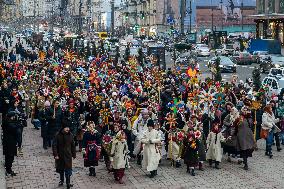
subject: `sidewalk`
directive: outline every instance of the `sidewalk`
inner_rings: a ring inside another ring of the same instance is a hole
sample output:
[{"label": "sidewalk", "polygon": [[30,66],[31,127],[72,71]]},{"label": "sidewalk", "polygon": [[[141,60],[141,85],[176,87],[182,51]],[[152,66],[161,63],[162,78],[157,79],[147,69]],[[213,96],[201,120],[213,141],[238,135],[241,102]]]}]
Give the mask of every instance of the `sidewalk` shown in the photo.
[{"label": "sidewalk", "polygon": [[[207,188],[212,189],[218,188],[223,189],[282,189],[284,185],[284,174],[283,176],[284,165],[283,161],[284,157],[284,150],[280,153],[273,150],[274,156],[272,160],[264,155],[264,144],[262,140],[259,146],[260,150],[254,153],[254,157],[249,159],[249,171],[244,170],[236,162],[229,163],[224,160],[221,164],[221,170],[216,170],[205,165],[205,171],[196,171],[196,176],[193,177],[186,173],[186,169],[184,165],[178,169],[171,167],[168,161],[164,160],[158,169],[158,176],[153,179],[147,177],[145,172],[132,161],[130,169],[126,170],[125,184],[116,184],[111,173],[107,173],[104,163],[100,162],[97,168],[97,177],[92,177],[88,176],[88,169],[83,167],[83,162],[82,155],[78,152],[73,164],[74,172],[72,177],[72,181],[74,185],[73,189],[101,189],[108,188],[131,189],[135,188],[139,189],[146,188],[156,189],[159,188],[163,189],[166,188],[177,189],[188,188],[203,189]],[[16,177],[6,177],[7,188],[14,189],[45,189],[66,188],[66,186],[62,187],[58,187],[59,176],[55,173],[54,160],[50,149],[46,151],[42,149],[42,141],[40,137],[40,131],[35,130],[30,126],[24,129],[24,136],[23,147],[24,157],[17,157],[13,165],[14,171],[18,173]]]}]

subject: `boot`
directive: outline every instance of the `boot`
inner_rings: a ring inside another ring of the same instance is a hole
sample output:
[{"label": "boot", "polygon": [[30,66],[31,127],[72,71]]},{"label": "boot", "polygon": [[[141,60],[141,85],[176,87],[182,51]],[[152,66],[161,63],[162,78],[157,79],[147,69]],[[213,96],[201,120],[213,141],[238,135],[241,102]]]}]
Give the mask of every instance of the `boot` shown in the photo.
[{"label": "boot", "polygon": [[180,161],[176,161],[176,168],[182,167],[181,166],[181,165]]},{"label": "boot", "polygon": [[95,167],[91,167],[93,168],[92,172],[92,176],[96,177],[96,172]]},{"label": "boot", "polygon": [[243,158],[244,168],[244,170],[248,170],[248,167],[247,158]]},{"label": "boot", "polygon": [[266,156],[269,156],[269,152],[267,150],[265,153]]},{"label": "boot", "polygon": [[69,189],[74,186],[71,184],[70,183],[70,176],[68,176],[67,175],[66,180],[67,189]]},{"label": "boot", "polygon": [[217,161],[215,161],[215,167],[216,169],[220,169],[219,164],[219,162]]},{"label": "boot", "polygon": [[91,167],[89,167],[89,176],[93,176],[93,168]]},{"label": "boot", "polygon": [[194,167],[191,171],[191,175],[194,176],[195,176],[195,171]]},{"label": "boot", "polygon": [[282,149],[280,146],[277,146],[277,150],[279,153]]},{"label": "boot", "polygon": [[199,162],[199,169],[200,171],[204,171],[203,165],[202,162]]},{"label": "boot", "polygon": [[155,171],[150,171],[150,178],[154,178],[155,176]]},{"label": "boot", "polygon": [[157,176],[157,170],[155,170],[155,176]]},{"label": "boot", "polygon": [[140,165],[141,165],[142,160],[141,155],[137,155],[137,164]]},{"label": "boot", "polygon": [[58,185],[61,186],[63,186],[64,182],[64,172],[63,175],[61,172],[60,175],[60,180]]},{"label": "boot", "polygon": [[188,165],[187,167],[187,171],[185,172],[190,173],[190,169]]},{"label": "boot", "polygon": [[212,159],[209,159],[209,165],[211,168],[213,163]]},{"label": "boot", "polygon": [[269,158],[271,159],[273,156],[272,151],[269,151],[268,154]]}]

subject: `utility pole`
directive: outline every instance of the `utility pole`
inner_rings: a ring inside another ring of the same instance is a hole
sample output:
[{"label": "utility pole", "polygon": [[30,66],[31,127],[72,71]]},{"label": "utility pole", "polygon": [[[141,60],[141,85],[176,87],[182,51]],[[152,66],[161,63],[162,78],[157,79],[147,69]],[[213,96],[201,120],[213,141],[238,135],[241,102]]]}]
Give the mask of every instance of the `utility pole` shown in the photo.
[{"label": "utility pole", "polygon": [[192,29],[192,0],[190,0],[189,4],[190,2],[189,7],[189,17],[190,15],[189,24],[189,33],[191,33]]},{"label": "utility pole", "polygon": [[243,20],[244,22],[243,15],[243,0],[242,0],[241,5],[241,21],[242,31],[244,27],[243,24],[244,26]]},{"label": "utility pole", "polygon": [[82,7],[83,5],[82,0],[80,0],[79,5],[79,23],[78,34],[81,35],[82,33],[83,22],[82,21]]},{"label": "utility pole", "polygon": [[113,37],[115,33],[114,28],[115,17],[115,13],[114,0],[111,0],[111,34]]},{"label": "utility pole", "polygon": [[185,0],[181,0],[180,9],[180,13],[181,17],[180,20],[181,18],[180,25],[180,34],[183,35],[184,35],[184,23],[185,13],[186,1]]},{"label": "utility pole", "polygon": [[213,35],[213,31],[214,27],[213,29],[214,25],[213,27],[214,18],[214,16],[213,12],[214,14],[213,10],[214,12],[213,7],[212,0],[211,1],[211,31]]},{"label": "utility pole", "polygon": [[220,1],[221,7],[221,27],[223,31],[223,0]]}]

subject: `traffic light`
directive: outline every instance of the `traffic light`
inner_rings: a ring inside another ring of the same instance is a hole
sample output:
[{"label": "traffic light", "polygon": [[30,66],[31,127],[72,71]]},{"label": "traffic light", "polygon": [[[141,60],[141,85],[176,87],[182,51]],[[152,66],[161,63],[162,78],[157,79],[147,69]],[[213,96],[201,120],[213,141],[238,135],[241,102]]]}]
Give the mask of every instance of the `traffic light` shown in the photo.
[{"label": "traffic light", "polygon": [[141,19],[145,19],[145,13],[142,11],[140,11],[141,17]]}]

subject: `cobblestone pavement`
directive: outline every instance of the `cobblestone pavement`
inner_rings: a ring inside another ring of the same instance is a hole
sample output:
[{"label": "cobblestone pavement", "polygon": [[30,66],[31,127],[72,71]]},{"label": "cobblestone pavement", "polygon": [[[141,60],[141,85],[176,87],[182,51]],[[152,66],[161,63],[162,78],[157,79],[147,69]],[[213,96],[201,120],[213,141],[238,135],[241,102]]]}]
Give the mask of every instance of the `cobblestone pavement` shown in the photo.
[{"label": "cobblestone pavement", "polygon": [[[272,160],[264,156],[264,143],[260,141],[258,151],[254,153],[253,158],[249,158],[249,171],[243,170],[241,165],[239,165],[234,161],[229,163],[224,160],[221,164],[221,170],[216,170],[205,165],[205,171],[196,171],[196,176],[193,177],[186,173],[185,166],[178,168],[171,167],[168,161],[163,160],[158,170],[158,176],[153,179],[148,178],[145,171],[140,168],[133,162],[130,169],[126,170],[125,184],[120,185],[115,182],[111,173],[108,173],[103,162],[101,162],[97,169],[97,177],[92,177],[88,176],[88,169],[84,168],[81,154],[78,152],[73,164],[74,172],[72,177],[72,181],[74,185],[73,189],[93,189],[108,188],[131,189],[135,188],[139,189],[146,188],[156,189],[159,188],[163,189],[165,188],[180,189],[184,188],[207,189],[269,189],[271,188],[280,189],[284,188],[284,165],[283,161],[284,157],[284,152],[278,152],[274,149],[274,156]],[[54,164],[54,160],[50,149],[46,151],[42,149],[42,140],[40,137],[40,132],[30,126],[24,129],[24,138],[23,145],[24,153],[23,157],[17,157],[13,165],[14,169],[18,174],[14,177],[6,177],[7,184],[7,188],[14,189],[33,189],[38,188],[47,189],[64,188],[57,186],[60,177],[55,173]]]}]

